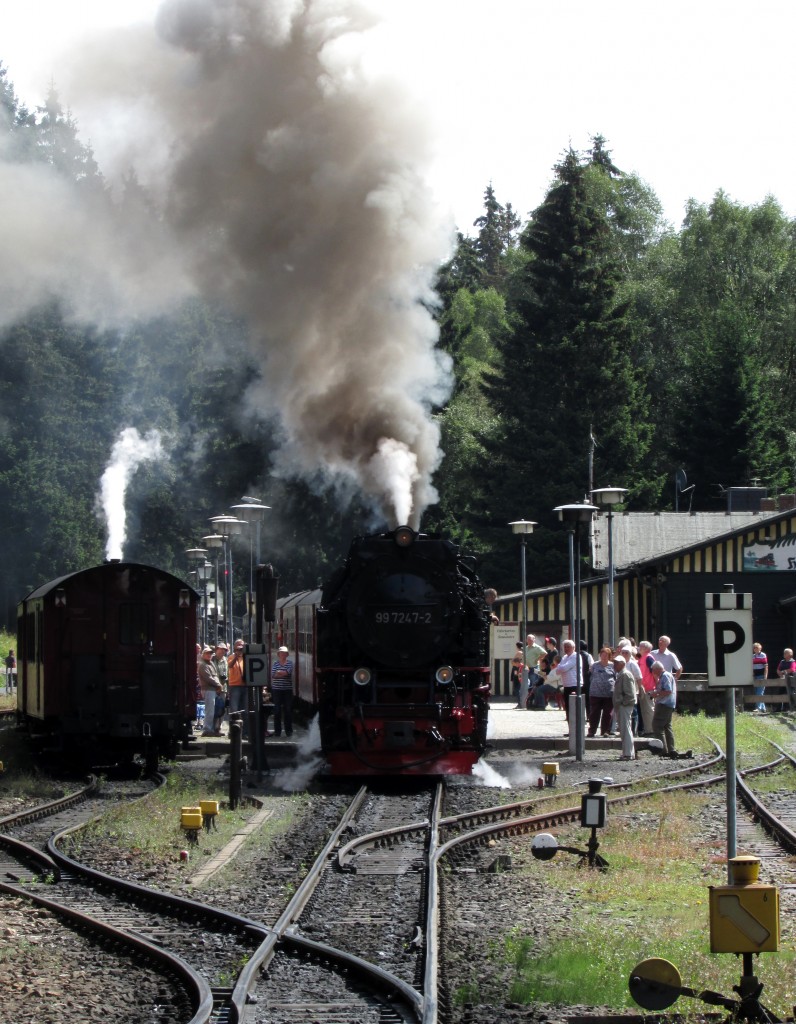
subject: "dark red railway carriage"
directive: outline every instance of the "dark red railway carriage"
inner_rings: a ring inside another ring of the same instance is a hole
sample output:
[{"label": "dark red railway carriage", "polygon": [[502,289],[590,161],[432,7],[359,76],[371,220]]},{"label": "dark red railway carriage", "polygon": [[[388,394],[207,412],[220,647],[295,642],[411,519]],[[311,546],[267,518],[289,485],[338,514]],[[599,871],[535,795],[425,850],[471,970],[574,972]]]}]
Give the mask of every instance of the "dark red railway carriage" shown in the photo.
[{"label": "dark red railway carriage", "polygon": [[94,757],[111,755],[116,760],[143,754],[151,766],[159,756],[174,756],[182,740],[188,739],[195,713],[197,593],[180,579],[158,568],[129,562],[113,561],[50,581],[34,590],[20,602],[18,613],[18,716],[33,736]]}]

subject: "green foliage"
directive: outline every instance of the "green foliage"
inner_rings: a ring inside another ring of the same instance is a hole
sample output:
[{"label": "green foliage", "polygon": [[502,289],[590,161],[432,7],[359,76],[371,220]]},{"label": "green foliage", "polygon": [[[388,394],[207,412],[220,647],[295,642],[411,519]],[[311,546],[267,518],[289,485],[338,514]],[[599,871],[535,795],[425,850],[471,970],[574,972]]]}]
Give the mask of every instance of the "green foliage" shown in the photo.
[{"label": "green foliage", "polygon": [[[437,275],[439,346],[453,361],[454,385],[450,399],[433,413],[440,427],[444,460],[435,480],[440,502],[426,512],[423,527],[442,530],[482,557],[481,576],[500,589],[516,589],[516,550],[507,540],[507,522],[519,517],[541,524],[529,540],[528,585],[560,582],[567,572],[567,540],[551,509],[584,498],[592,486],[625,486],[630,509],[659,509],[665,482],[680,465],[696,485],[694,509],[720,507],[722,487],[758,478],[773,491],[794,489],[796,414],[789,396],[796,381],[796,227],[772,197],[746,208],[719,192],[708,206],[692,202],[679,234],[661,220],[661,205],[648,183],[616,166],[605,139],[597,134],[585,153],[568,149],[558,162],[548,193],[525,225],[489,183],[471,235],[459,234],[454,254]],[[5,569],[0,581],[0,619],[13,627],[17,600],[42,581],[102,559],[105,527],[96,514],[96,492],[114,441],[123,427],[160,431],[169,457],[140,467],[129,484],[126,557],[183,572],[183,549],[197,546],[210,527],[207,520],[248,494],[260,495],[274,510],[263,529],[262,559],[276,565],[282,593],[318,583],[338,565],[352,536],[375,525],[356,495],[330,489],[323,480],[297,481],[272,460],[279,426],[253,414],[243,396],[262,371],[249,356],[245,325],[196,299],[169,317],[133,324],[125,333],[77,328],[57,306],[41,307],[4,333],[0,390],[0,539]],[[70,112],[62,107],[54,88],[32,113],[20,103],[0,63],[0,127],[4,159],[49,165],[86,208],[148,210],[152,201],[131,171],[113,197]],[[248,566],[248,537],[235,550],[236,565]],[[241,605],[249,573],[236,574],[236,598]]]},{"label": "green foliage", "polygon": [[[610,479],[614,485],[627,487],[632,497],[648,496],[651,486],[644,469],[651,442],[647,397],[642,376],[632,362],[633,334],[626,304],[618,301],[622,251],[616,235],[632,220],[613,183],[618,173],[601,147],[584,160],[570,148],[556,168],[556,178],[542,205],[535,211],[520,240],[527,257],[510,283],[512,331],[502,336],[501,361],[492,374],[485,376],[489,398],[502,423],[500,442],[483,470],[491,479],[492,516],[498,530],[514,518],[532,518],[550,529],[554,526],[553,506],[582,499],[593,487]],[[529,538],[531,586],[559,579],[566,573],[566,540],[561,531],[543,530]],[[506,548],[498,533],[494,544]]]}]

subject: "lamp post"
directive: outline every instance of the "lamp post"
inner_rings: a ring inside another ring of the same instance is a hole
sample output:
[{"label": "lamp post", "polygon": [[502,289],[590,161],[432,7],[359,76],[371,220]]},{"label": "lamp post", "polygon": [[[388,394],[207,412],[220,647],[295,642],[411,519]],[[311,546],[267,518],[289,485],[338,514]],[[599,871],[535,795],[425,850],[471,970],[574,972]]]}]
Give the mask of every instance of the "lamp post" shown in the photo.
[{"label": "lamp post", "polygon": [[[520,520],[509,523],[513,533],[520,536],[521,556],[521,573],[522,607],[520,626],[521,632],[520,639],[525,649],[527,631],[527,608],[526,585],[526,537],[533,532],[534,527],[538,524],[533,521]],[[522,693],[523,687],[521,683],[520,690],[520,705],[523,705]]]},{"label": "lamp post", "polygon": [[[198,566],[205,562],[207,555],[207,550],[204,548],[193,548],[185,550],[185,554],[188,561],[196,566],[197,581],[199,579]],[[202,619],[202,629],[200,630],[203,646],[206,642],[206,611]],[[206,592],[205,594],[205,604],[206,602]]]},{"label": "lamp post", "polygon": [[215,585],[214,618],[215,641],[219,640],[219,607],[220,601],[219,594],[222,593],[222,604],[226,603],[225,591],[219,591],[219,553],[224,547],[225,539],[222,535],[217,533],[203,537],[202,540],[208,549],[213,549],[215,553]]},{"label": "lamp post", "polygon": [[[259,565],[261,558],[261,525],[266,513],[270,508],[257,499],[244,496],[244,503],[231,506],[231,511],[250,524],[254,523],[256,527],[256,562],[253,555],[252,536],[251,529],[249,536],[250,560],[249,596],[249,607],[250,611],[254,601],[254,565]],[[249,614],[249,639],[251,643],[254,638],[253,630],[254,616]]]},{"label": "lamp post", "polygon": [[623,502],[627,489],[621,488],[604,487],[592,490],[592,498],[595,504],[599,509],[607,512],[608,524],[608,621],[609,643],[612,649],[616,641],[615,630],[614,562],[613,555],[613,507]]},{"label": "lamp post", "polygon": [[[585,748],[583,699],[582,688],[582,663],[580,648],[580,531],[582,524],[590,522],[593,516],[598,510],[594,505],[576,503],[557,507],[553,510],[558,513],[559,519],[567,524],[569,535],[570,587],[570,609],[573,620],[573,628],[576,659],[575,737],[575,756],[578,761],[583,761]],[[577,559],[575,552],[575,540],[577,540]]]},{"label": "lamp post", "polygon": [[208,583],[211,578],[213,571],[213,564],[207,560],[197,565],[196,571],[198,580],[202,583],[203,603],[202,638],[204,644],[208,644]]},{"label": "lamp post", "polygon": [[227,627],[227,638],[230,648],[234,648],[233,597],[233,567],[231,541],[232,536],[239,534],[243,528],[244,522],[233,516],[223,515],[214,517],[209,520],[216,530],[224,540],[223,550],[225,557],[225,570],[227,577],[225,603],[227,607],[226,615]]}]

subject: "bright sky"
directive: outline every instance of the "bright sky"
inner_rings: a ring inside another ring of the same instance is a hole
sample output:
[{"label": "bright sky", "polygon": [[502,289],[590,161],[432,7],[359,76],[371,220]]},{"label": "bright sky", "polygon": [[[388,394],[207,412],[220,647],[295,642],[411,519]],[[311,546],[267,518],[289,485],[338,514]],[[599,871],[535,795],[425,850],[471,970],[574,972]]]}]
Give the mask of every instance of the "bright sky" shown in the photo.
[{"label": "bright sky", "polygon": [[[378,0],[377,7],[388,15],[395,64],[438,120],[439,159],[433,184],[453,209],[460,229],[467,231],[480,213],[483,190],[491,179],[500,202],[511,202],[523,217],[542,200],[555,162],[566,147],[587,148],[590,134],[604,134],[619,168],[640,174],[660,197],[668,218],[678,227],[688,197],[707,203],[720,187],[741,203],[753,204],[773,193],[790,216],[796,216],[796,129],[794,125],[796,6],[791,0],[668,0],[664,5],[641,0]],[[19,96],[31,108],[42,101],[51,78],[58,84],[58,51],[80,32],[152,17],[159,4],[154,0],[30,0],[26,3],[5,3],[0,14],[0,55]],[[91,125],[89,137],[101,162],[101,144],[96,127]],[[81,123],[80,109],[62,92],[61,98]]]}]

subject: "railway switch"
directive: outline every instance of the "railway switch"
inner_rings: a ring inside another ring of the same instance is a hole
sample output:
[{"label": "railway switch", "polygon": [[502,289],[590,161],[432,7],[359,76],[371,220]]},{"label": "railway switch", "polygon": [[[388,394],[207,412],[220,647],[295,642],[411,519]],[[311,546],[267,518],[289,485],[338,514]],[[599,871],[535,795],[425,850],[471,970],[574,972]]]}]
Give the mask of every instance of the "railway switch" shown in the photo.
[{"label": "railway switch", "polygon": [[758,858],[747,856],[739,856],[730,859],[731,876],[733,881],[731,885],[710,887],[710,930],[711,952],[744,953],[777,952],[779,946],[779,894],[776,886],[758,883],[760,862]]},{"label": "railway switch", "polygon": [[653,958],[641,962],[633,971],[629,980],[629,990],[635,1001],[645,1009],[659,1011],[670,1007],[681,994],[730,1010],[729,1021],[770,1022],[780,1020],[759,1002],[764,986],[754,974],[753,956],[762,952],[776,952],[779,945],[779,895],[776,886],[758,883],[760,861],[757,857],[742,855],[729,859],[731,885],[711,886],[709,904],[711,953],[731,953],[743,956],[743,971],[739,984],[732,987],[737,997],[727,997],[709,990],[699,990],[683,986],[677,968],[666,960]]},{"label": "railway switch", "polygon": [[198,840],[199,832],[203,826],[203,817],[201,807],[182,807],[181,812],[180,823],[181,827],[185,832],[189,845],[198,845]]},{"label": "railway switch", "polygon": [[581,823],[583,827],[601,828],[605,826],[606,816],[606,796],[600,792],[603,783],[603,779],[590,779],[588,783],[589,793],[583,796],[581,802]]},{"label": "railway switch", "polygon": [[545,786],[550,787],[554,786],[556,782],[556,778],[560,772],[559,762],[544,762],[542,768],[542,773],[544,777]]},{"label": "railway switch", "polygon": [[216,819],[219,813],[219,802],[215,800],[200,800],[200,808],[203,819],[203,824],[206,831],[216,830]]},{"label": "railway switch", "polygon": [[548,860],[553,858],[557,852],[559,848],[557,840],[552,834],[546,833],[540,833],[534,837],[531,848],[532,854],[535,858],[542,860]]}]

